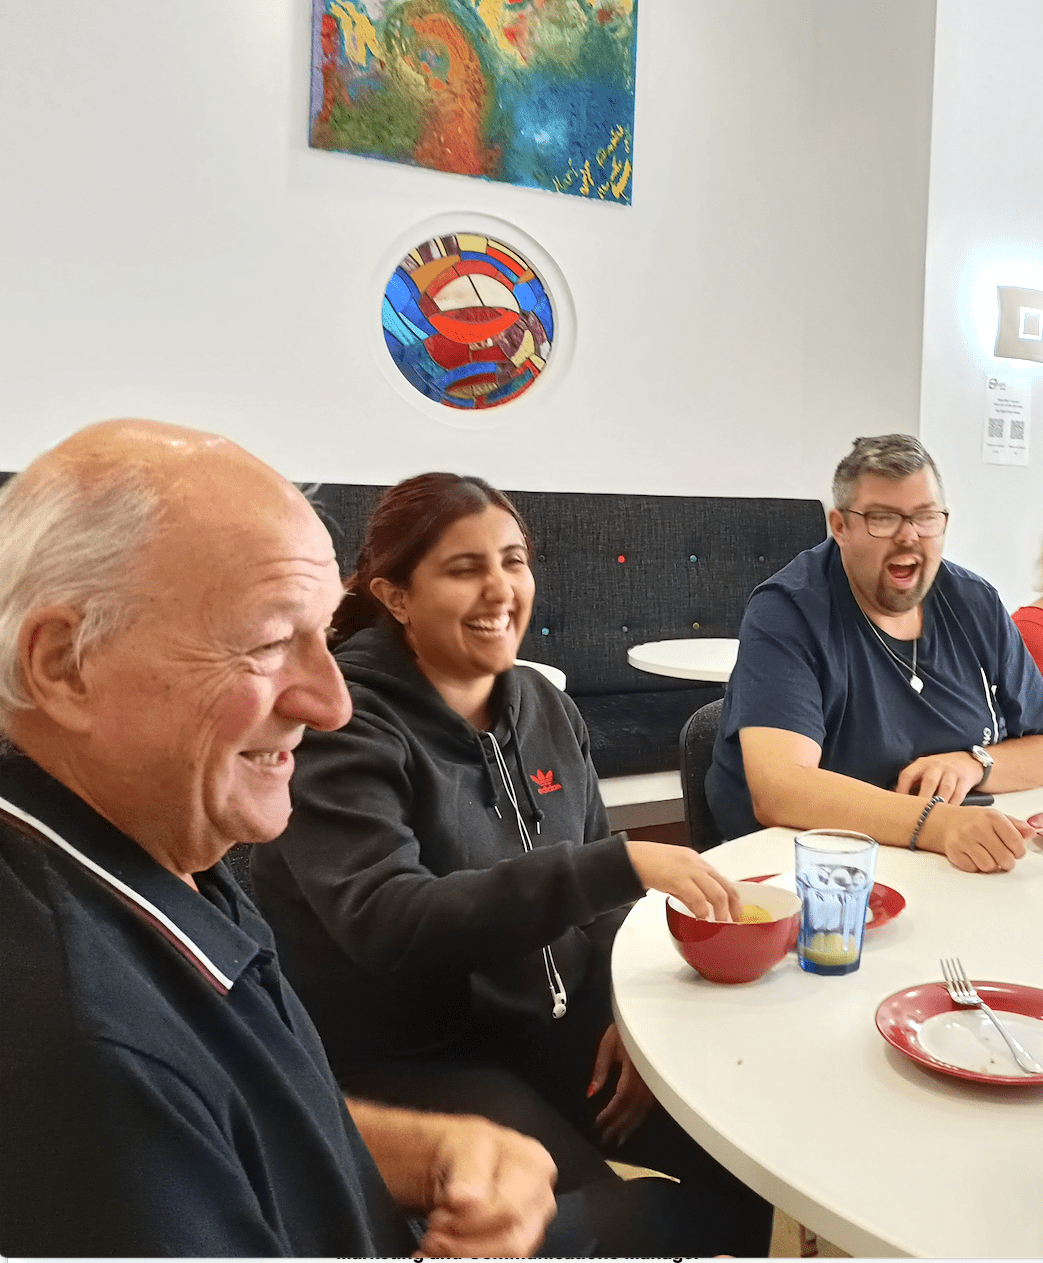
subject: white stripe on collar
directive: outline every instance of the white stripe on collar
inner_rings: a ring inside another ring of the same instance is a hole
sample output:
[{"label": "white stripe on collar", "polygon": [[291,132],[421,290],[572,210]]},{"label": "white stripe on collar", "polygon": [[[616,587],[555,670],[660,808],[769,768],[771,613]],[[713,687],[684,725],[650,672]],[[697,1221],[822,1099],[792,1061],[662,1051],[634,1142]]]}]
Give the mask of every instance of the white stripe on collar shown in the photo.
[{"label": "white stripe on collar", "polygon": [[214,979],[228,992],[234,983],[217,968],[205,953],[177,926],[161,911],[145,898],[76,849],[40,820],[0,796],[0,807],[29,825],[47,837],[86,868],[140,907],[170,932]]}]

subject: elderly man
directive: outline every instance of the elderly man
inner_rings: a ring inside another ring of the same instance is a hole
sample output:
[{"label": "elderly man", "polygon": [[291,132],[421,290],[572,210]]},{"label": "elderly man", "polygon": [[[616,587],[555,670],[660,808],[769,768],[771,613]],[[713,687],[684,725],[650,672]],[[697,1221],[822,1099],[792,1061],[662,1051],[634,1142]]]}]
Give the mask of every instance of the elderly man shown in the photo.
[{"label": "elderly man", "polygon": [[[478,1119],[414,1114],[354,1102],[348,1115],[309,1019],[279,973],[268,928],[218,861],[233,843],[269,841],[287,825],[293,752],[306,726],[335,730],[350,716],[350,700],[324,639],[342,591],[331,539],[301,494],[260,462],[221,438],[152,423],[112,422],[81,431],[11,481],[0,496],[0,721],[8,743],[0,762],[0,886],[3,1128],[0,1143],[0,1250],[7,1255],[325,1256],[530,1253],[554,1213],[554,1164],[536,1141]],[[414,1234],[410,1213],[427,1220]]]},{"label": "elderly man", "polygon": [[971,791],[1013,791],[1043,785],[1043,681],[992,586],[941,556],[948,515],[936,466],[916,438],[897,434],[859,439],[835,472],[830,540],[803,553],[753,593],[741,625],[738,663],[729,683],[706,789],[711,809],[725,837],[739,836],[765,825],[846,828],[868,832],[881,843],[939,852],[964,871],[1012,869],[1035,831],[1029,825],[983,806],[960,806]]}]

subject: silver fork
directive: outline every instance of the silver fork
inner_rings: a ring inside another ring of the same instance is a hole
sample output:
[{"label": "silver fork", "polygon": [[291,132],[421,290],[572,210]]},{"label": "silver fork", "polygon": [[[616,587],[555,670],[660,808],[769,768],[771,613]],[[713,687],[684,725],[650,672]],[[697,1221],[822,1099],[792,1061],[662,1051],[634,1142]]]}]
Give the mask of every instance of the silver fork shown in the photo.
[{"label": "silver fork", "polygon": [[1001,1023],[994,1012],[982,999],[969,980],[959,958],[942,958],[940,962],[945,984],[953,1001],[960,1005],[980,1008],[991,1020],[1009,1047],[1018,1065],[1028,1073],[1043,1074],[1043,1068],[1022,1046]]}]

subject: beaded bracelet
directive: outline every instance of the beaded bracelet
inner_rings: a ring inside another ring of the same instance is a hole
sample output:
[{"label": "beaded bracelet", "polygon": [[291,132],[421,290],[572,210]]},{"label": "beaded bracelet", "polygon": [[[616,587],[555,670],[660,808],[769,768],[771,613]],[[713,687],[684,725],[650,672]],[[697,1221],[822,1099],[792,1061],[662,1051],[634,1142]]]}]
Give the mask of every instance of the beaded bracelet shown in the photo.
[{"label": "beaded bracelet", "polygon": [[935,806],[946,801],[941,795],[934,795],[924,808],[914,829],[907,848],[914,851],[918,849],[917,844],[917,840],[923,826],[929,815]]}]

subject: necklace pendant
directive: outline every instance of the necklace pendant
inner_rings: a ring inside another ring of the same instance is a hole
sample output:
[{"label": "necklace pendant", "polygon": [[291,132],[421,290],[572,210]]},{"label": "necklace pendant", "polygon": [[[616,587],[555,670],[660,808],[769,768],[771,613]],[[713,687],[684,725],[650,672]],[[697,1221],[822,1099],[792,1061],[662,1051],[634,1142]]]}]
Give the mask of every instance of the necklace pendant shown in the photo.
[{"label": "necklace pendant", "polygon": [[915,693],[919,694],[922,692],[924,685],[923,681],[919,676],[914,673],[911,677],[909,682],[911,687]]}]

